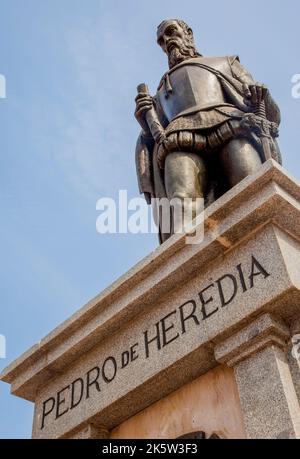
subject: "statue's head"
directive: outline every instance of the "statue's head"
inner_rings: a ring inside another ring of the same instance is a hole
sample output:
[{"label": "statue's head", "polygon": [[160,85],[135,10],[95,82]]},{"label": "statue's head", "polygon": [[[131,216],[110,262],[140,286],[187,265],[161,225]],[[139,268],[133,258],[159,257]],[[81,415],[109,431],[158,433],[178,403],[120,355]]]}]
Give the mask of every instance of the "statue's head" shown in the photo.
[{"label": "statue's head", "polygon": [[176,19],[170,19],[162,22],[157,29],[157,42],[159,45],[168,56],[169,66],[171,68],[187,58],[201,56],[196,49],[192,30],[184,21]]}]

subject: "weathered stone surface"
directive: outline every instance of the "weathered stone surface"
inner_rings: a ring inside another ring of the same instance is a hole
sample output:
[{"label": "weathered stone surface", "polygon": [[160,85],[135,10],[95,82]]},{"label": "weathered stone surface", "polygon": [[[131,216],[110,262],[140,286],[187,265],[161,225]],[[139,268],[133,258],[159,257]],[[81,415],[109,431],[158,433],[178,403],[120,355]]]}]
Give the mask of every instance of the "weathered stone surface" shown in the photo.
[{"label": "weathered stone surface", "polygon": [[269,314],[264,314],[220,344],[216,346],[215,355],[217,360],[234,368],[237,383],[244,415],[245,425],[248,438],[300,438],[300,409],[286,353],[290,336],[289,328],[281,321],[276,319]]},{"label": "weathered stone surface", "polygon": [[268,439],[285,439],[300,438],[300,410],[298,400],[295,391],[285,353],[275,345],[271,345],[264,348],[256,353],[253,353],[250,358],[245,359],[235,366],[235,375],[238,386],[242,408],[244,415],[245,428],[247,433],[248,438],[255,439],[263,438]]},{"label": "weathered stone surface", "polygon": [[69,437],[69,439],[108,439],[110,435],[110,432],[104,427],[100,426],[96,426],[93,424],[89,424],[80,429],[75,431],[74,434]]},{"label": "weathered stone surface", "polygon": [[293,381],[298,399],[300,405],[300,312],[291,320],[290,335],[292,339],[291,343],[289,345],[287,355]]},{"label": "weathered stone surface", "polygon": [[110,430],[141,410],[218,365],[214,352],[215,347],[244,328],[246,324],[265,313],[272,313],[275,321],[282,321],[282,330],[285,337],[292,319],[299,310],[300,290],[300,272],[298,268],[300,257],[300,188],[276,163],[268,160],[257,174],[247,178],[205,211],[205,239],[197,245],[186,245],[184,236],[175,235],[144,260],[7,368],[1,375],[2,379],[12,384],[12,393],[36,402],[33,435],[36,439],[79,436],[90,425]]},{"label": "weathered stone surface", "polygon": [[231,367],[235,366],[241,361],[246,359],[253,354],[257,353],[264,348],[273,344],[283,349],[287,349],[287,343],[290,337],[290,332],[288,327],[281,321],[276,319],[269,314],[264,314],[249,324],[238,332],[232,335],[222,343],[216,346],[215,351],[216,360]]}]

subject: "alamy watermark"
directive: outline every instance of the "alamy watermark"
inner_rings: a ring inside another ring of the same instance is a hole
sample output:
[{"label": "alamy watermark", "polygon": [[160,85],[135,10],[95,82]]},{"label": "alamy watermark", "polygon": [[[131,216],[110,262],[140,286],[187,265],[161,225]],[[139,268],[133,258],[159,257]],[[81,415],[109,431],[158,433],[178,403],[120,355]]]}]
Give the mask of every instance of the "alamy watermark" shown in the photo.
[{"label": "alamy watermark", "polygon": [[160,232],[164,234],[186,234],[186,244],[198,244],[203,241],[204,233],[204,198],[174,198],[170,200],[166,198],[155,198],[151,199],[151,206],[148,206],[144,198],[139,197],[128,199],[128,195],[126,190],[120,190],[117,202],[115,199],[106,197],[99,199],[96,204],[96,210],[101,211],[96,221],[96,229],[99,234],[125,234],[129,233],[134,234],[157,234],[159,225]]},{"label": "alamy watermark", "polygon": [[293,344],[292,351],[292,356],[297,360],[300,362],[300,334],[299,334],[292,336],[292,346]]},{"label": "alamy watermark", "polygon": [[299,99],[300,97],[300,74],[294,74],[291,80],[292,85],[292,97],[295,99]]},{"label": "alamy watermark", "polygon": [[5,336],[0,334],[0,359],[5,359],[6,357],[6,340]]},{"label": "alamy watermark", "polygon": [[0,74],[0,98],[6,98],[6,79],[4,75],[2,74]]}]

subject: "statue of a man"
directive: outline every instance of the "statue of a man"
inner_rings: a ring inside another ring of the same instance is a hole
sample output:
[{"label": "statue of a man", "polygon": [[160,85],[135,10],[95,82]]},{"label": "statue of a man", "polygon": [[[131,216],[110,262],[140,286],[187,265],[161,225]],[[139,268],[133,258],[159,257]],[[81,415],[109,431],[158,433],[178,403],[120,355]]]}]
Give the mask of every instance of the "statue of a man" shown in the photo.
[{"label": "statue of a man", "polygon": [[[136,161],[139,186],[148,203],[154,198],[180,199],[184,202],[187,197],[190,206],[195,206],[192,210],[193,216],[197,216],[197,198],[203,198],[206,206],[211,203],[247,176],[254,173],[266,159],[272,158],[281,163],[281,157],[276,139],[280,122],[280,111],[265,86],[255,82],[250,74],[240,63],[238,56],[216,57],[204,57],[196,51],[192,29],[184,22],[176,19],[163,21],[157,28],[157,42],[168,56],[169,70],[162,78],[154,98],[150,96],[145,85],[140,85],[136,103],[135,116],[142,128],[136,150]],[[176,231],[176,222],[173,220],[171,231],[167,233],[161,232],[161,223],[156,215],[160,228],[160,242],[164,242],[172,234]]]}]

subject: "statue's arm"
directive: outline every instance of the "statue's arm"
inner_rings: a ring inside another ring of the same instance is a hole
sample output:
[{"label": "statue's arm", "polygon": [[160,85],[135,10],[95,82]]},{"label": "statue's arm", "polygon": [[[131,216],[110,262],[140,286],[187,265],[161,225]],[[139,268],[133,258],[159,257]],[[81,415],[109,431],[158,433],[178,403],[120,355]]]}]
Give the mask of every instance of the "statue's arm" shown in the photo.
[{"label": "statue's arm", "polygon": [[151,198],[155,197],[153,165],[153,151],[155,144],[155,142],[146,121],[144,117],[145,110],[143,108],[143,104],[147,105],[146,110],[151,108],[151,104],[154,107],[159,121],[164,128],[168,125],[168,121],[164,114],[164,113],[157,97],[148,96],[145,100],[140,98],[135,99],[137,102],[136,117],[141,125],[142,130],[137,141],[135,154],[137,178],[140,193],[143,193],[148,204],[151,204]]},{"label": "statue's arm", "polygon": [[155,110],[157,114],[159,120],[162,126],[165,128],[168,126],[169,122],[165,115],[162,107],[157,96],[154,96],[153,98],[153,102]]},{"label": "statue's arm", "polygon": [[255,84],[255,82],[250,72],[241,64],[238,56],[231,56],[229,59],[230,64],[233,76],[237,79],[244,85],[250,86]]},{"label": "statue's arm", "polygon": [[147,135],[142,131],[137,141],[135,153],[136,167],[137,177],[139,189],[140,193],[143,193],[148,204],[152,203],[151,202],[151,197],[154,197],[153,165],[153,152],[154,142],[152,137]]},{"label": "statue's arm", "polygon": [[[234,56],[229,58],[233,76],[237,79],[243,84],[245,92],[249,92],[250,87],[257,84],[250,73],[240,62],[238,56]],[[274,100],[268,91],[266,102],[267,117],[270,121],[274,122],[279,126],[281,121],[281,117],[280,110],[277,104]]]}]

